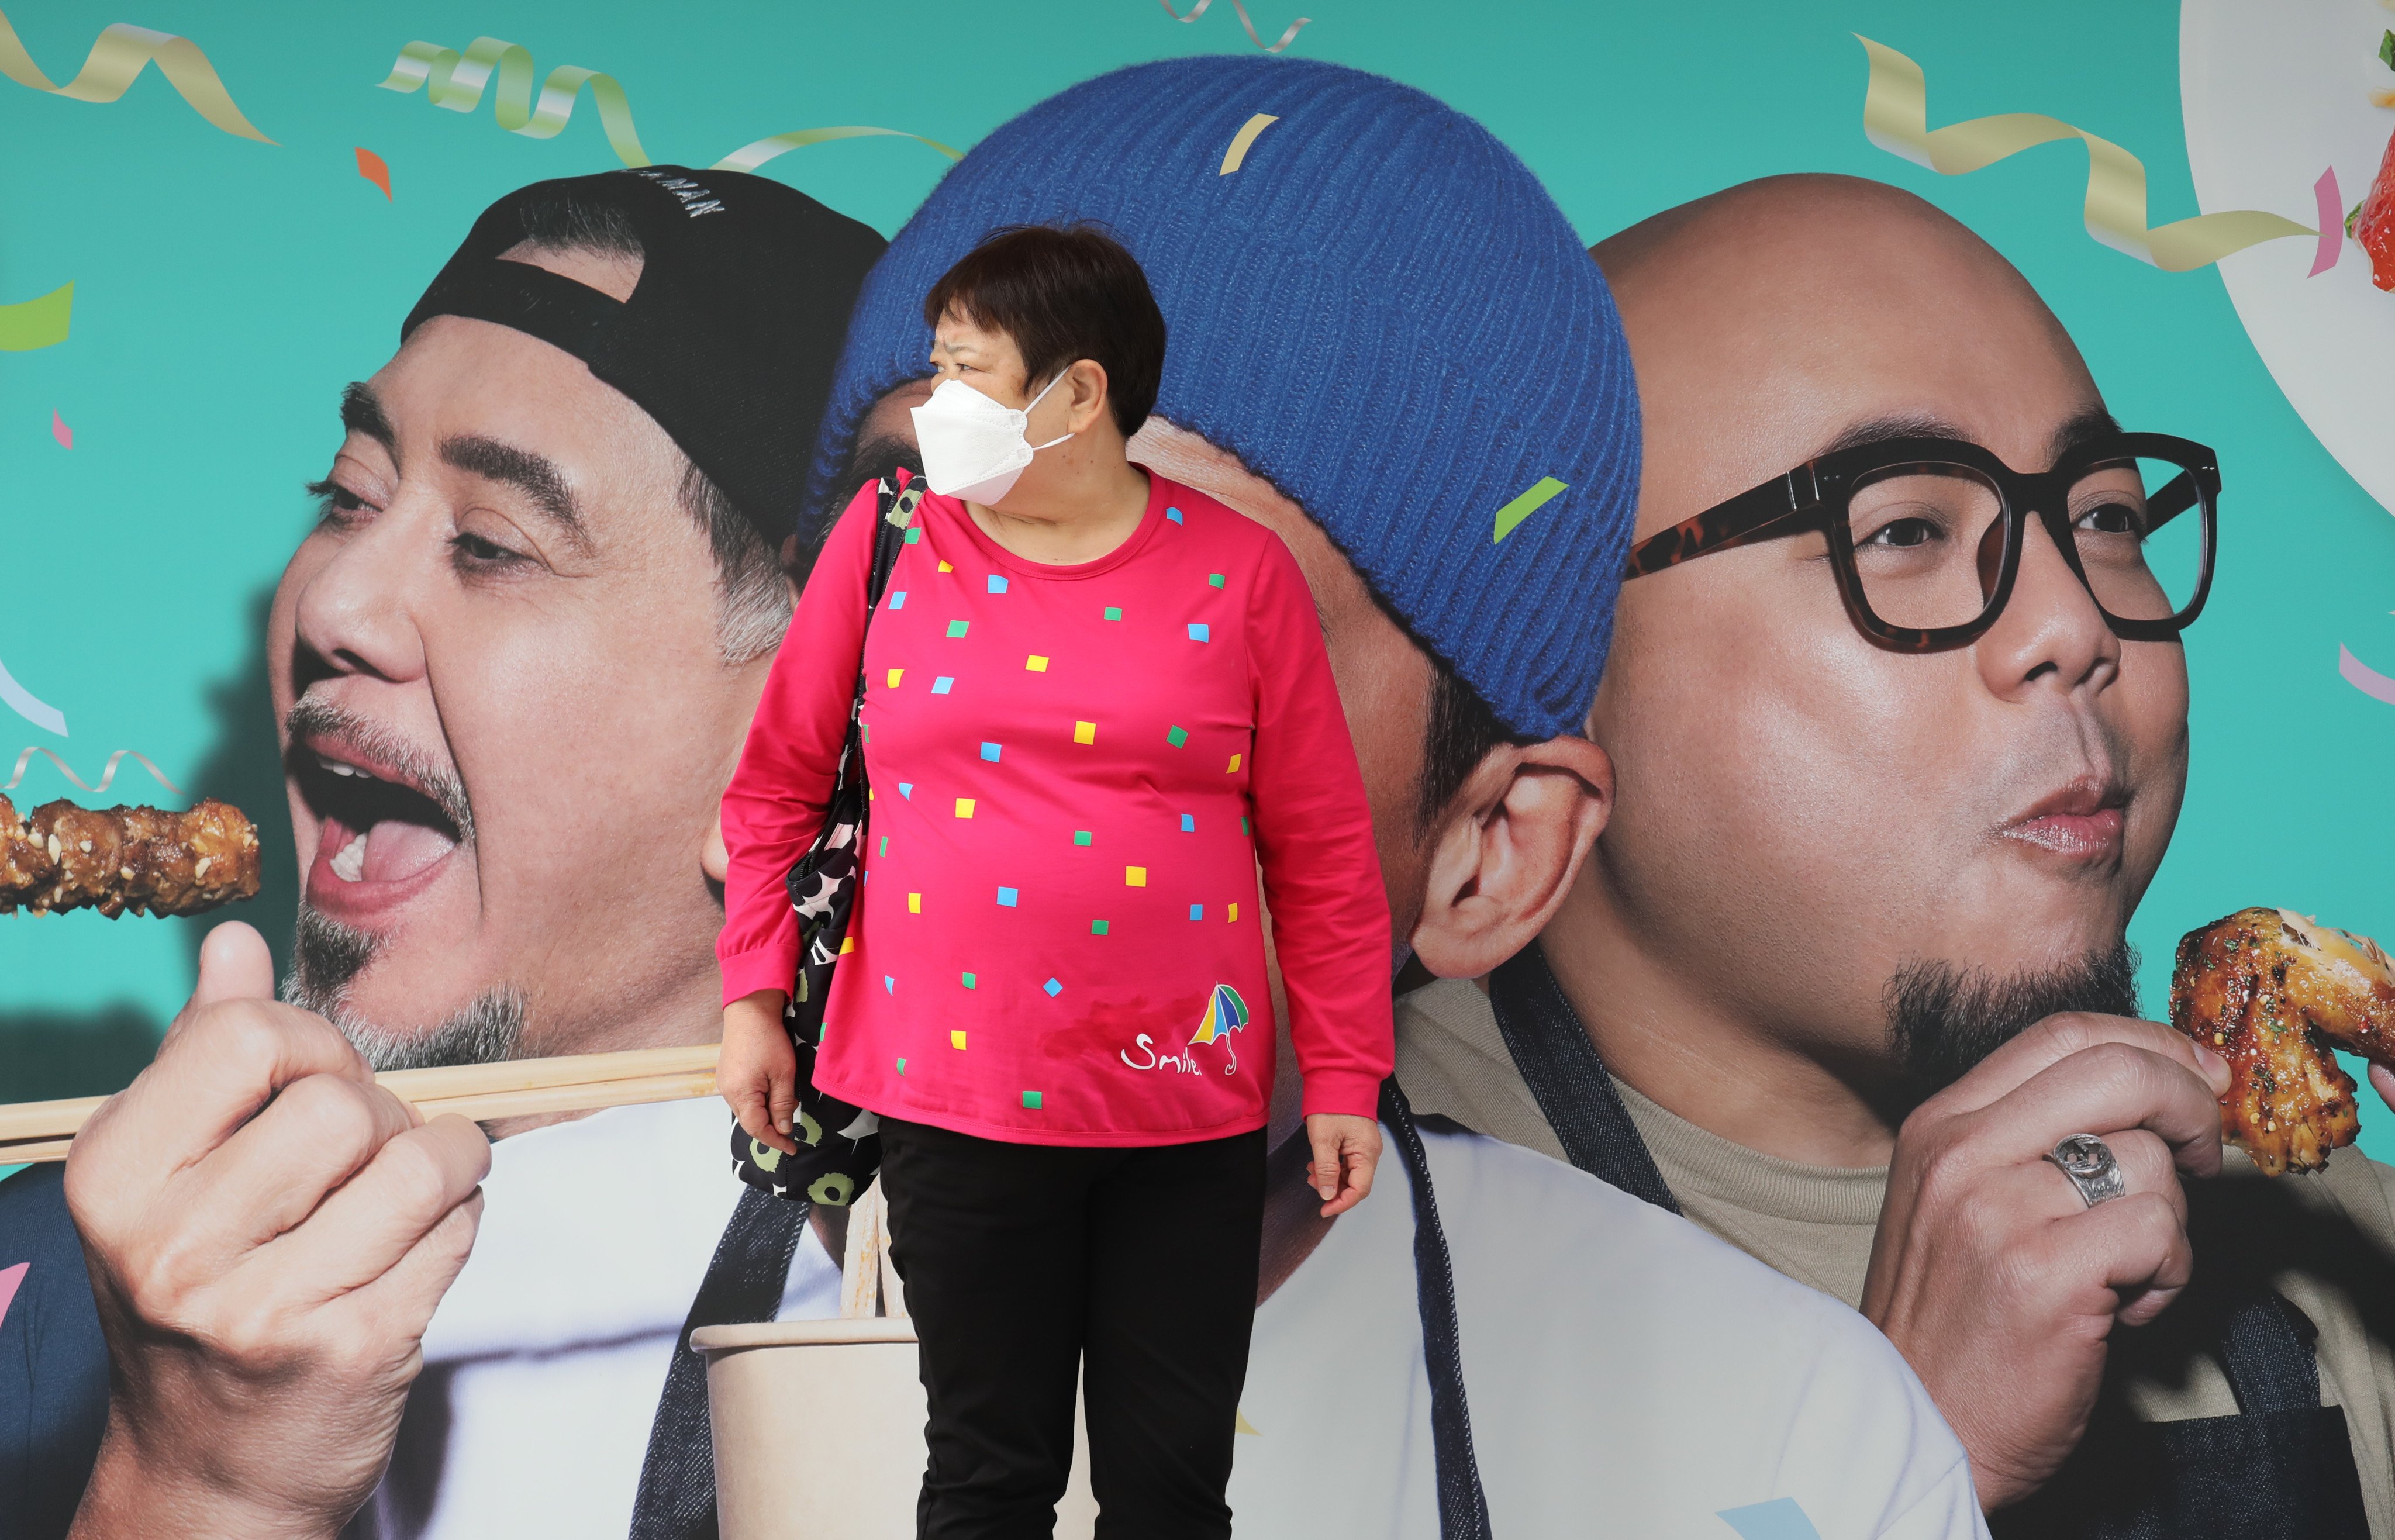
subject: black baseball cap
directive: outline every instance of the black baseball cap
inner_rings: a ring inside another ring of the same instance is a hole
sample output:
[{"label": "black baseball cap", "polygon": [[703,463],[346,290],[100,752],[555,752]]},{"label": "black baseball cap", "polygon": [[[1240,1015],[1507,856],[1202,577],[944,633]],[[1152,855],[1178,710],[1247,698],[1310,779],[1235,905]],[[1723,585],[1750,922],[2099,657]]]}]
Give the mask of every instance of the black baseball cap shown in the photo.
[{"label": "black baseball cap", "polygon": [[[432,316],[456,315],[508,326],[544,340],[583,361],[593,375],[644,409],[775,549],[795,528],[818,428],[855,296],[887,243],[878,232],[780,182],[750,174],[652,166],[536,183],[509,193],[487,209],[405,319],[401,341]],[[499,257],[526,238],[524,209],[561,197],[625,215],[645,249],[634,292],[624,301],[541,268]]]}]

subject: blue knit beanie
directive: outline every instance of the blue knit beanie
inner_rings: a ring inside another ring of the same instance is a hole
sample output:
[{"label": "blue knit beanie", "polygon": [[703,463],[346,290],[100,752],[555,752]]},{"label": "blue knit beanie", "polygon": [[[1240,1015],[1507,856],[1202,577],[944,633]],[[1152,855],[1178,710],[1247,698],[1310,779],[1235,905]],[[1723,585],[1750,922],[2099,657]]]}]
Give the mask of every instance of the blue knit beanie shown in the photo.
[{"label": "blue knit beanie", "polygon": [[[814,471],[814,507],[833,507],[861,419],[881,394],[930,373],[921,302],[935,280],[999,225],[1090,218],[1108,224],[1141,261],[1170,329],[1157,414],[1228,452],[1302,507],[1396,612],[1516,731],[1541,738],[1581,731],[1603,666],[1639,487],[1641,435],[1630,353],[1599,268],[1532,173],[1482,126],[1417,89],[1340,65],[1252,56],[1205,56],[1129,67],[1071,87],[1000,126],[947,173],[868,276],[851,323]],[[1273,116],[1226,175],[1226,152],[1258,113]]]}]

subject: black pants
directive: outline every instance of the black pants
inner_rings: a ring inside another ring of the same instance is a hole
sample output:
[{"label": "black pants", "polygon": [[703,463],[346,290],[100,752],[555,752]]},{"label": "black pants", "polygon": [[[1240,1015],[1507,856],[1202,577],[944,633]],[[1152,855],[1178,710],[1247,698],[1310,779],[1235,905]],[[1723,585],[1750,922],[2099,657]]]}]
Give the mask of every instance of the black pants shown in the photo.
[{"label": "black pants", "polygon": [[1220,1540],[1231,1533],[1226,1492],[1259,1271],[1264,1150],[1264,1131],[1191,1144],[1115,1149],[1007,1144],[884,1117],[882,1178],[889,1203],[893,1255],[920,1337],[930,1454],[919,1512],[920,1540],[1047,1540],[1070,1470],[1077,1367],[1081,1373],[1100,1540]]}]

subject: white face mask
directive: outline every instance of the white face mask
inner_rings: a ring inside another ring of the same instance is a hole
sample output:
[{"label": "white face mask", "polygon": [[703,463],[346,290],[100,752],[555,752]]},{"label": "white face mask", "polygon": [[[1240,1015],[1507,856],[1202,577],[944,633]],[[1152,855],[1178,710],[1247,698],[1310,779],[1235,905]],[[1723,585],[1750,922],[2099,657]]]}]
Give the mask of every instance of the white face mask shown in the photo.
[{"label": "white face mask", "polygon": [[941,382],[925,405],[912,409],[918,445],[932,492],[987,506],[1003,498],[1031,462],[1035,452],[1069,440],[1069,433],[1035,447],[1027,442],[1027,415],[1064,375],[1060,373],[1023,409],[1007,408],[955,377]]}]

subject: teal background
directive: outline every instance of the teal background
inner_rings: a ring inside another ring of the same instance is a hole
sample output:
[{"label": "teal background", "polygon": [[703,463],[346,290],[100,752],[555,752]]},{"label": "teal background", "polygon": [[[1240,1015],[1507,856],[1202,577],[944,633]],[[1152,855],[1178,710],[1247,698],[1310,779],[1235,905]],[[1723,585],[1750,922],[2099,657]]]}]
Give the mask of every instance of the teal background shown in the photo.
[{"label": "teal background", "polygon": [[[624,4],[211,5],[193,0],[15,1],[7,18],[50,78],[70,79],[103,25],[125,20],[192,37],[272,147],[218,132],[151,70],[118,104],[88,105],[0,83],[0,303],[76,283],[72,338],[45,351],[0,354],[0,661],[69,720],[62,741],[0,709],[0,775],[24,744],[53,746],[89,780],[112,749],[139,748],[193,794],[225,795],[258,819],[270,858],[268,892],[238,914],[285,943],[295,881],[258,646],[266,598],[311,514],[299,484],[324,471],[337,444],[336,393],[388,358],[402,315],[485,203],[523,182],[615,165],[587,93],[562,136],[540,142],[497,129],[489,95],[470,117],[377,86],[410,40],[461,48],[484,33],[619,79],[652,158],[702,165],[770,133],[869,123],[969,147],[1007,117],[1066,85],[1126,61],[1250,46],[1226,0],[1186,26],[1146,0],[1010,6],[925,0],[656,7]],[[2271,902],[2395,941],[2389,784],[2395,711],[2336,677],[2337,644],[2395,674],[2395,522],[2335,466],[2270,382],[2213,270],[2169,276],[2095,244],[2078,218],[2086,162],[2075,144],[2040,148],[1966,178],[1944,178],[1871,147],[1860,129],[1865,34],[1913,56],[1928,73],[1932,125],[1994,112],[2048,112],[2133,149],[2150,168],[2155,224],[2196,212],[2182,140],[2175,9],[2159,5],[1720,2],[1701,7],[1316,0],[1292,52],[1396,75],[1480,118],[1538,172],[1588,242],[1686,198],[1772,172],[1831,169],[1894,181],[1952,211],[2018,264],[2071,328],[2121,421],[2214,444],[2225,467],[2223,569],[2208,612],[2187,639],[2194,684],[2192,782],[2177,841],[2135,927],[2150,1009],[2160,1009],[2177,935],[2242,905]],[[106,920],[87,915],[0,917],[0,1100],[109,1091],[131,1078],[188,989],[204,920]],[[891,233],[948,164],[911,140],[864,138],[793,151],[767,171]],[[24,807],[73,791],[40,759],[15,797]],[[2395,1115],[2372,1103],[2363,1145],[2395,1157]],[[355,173],[354,146],[390,163],[392,201]],[[2309,187],[2290,185],[2276,211],[2310,222]],[[1270,41],[1296,10],[1264,0],[1255,20]],[[126,801],[158,791],[128,760]],[[52,441],[53,410],[74,430],[72,452]]]}]

